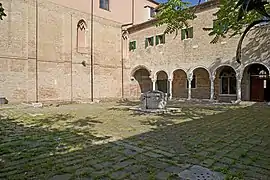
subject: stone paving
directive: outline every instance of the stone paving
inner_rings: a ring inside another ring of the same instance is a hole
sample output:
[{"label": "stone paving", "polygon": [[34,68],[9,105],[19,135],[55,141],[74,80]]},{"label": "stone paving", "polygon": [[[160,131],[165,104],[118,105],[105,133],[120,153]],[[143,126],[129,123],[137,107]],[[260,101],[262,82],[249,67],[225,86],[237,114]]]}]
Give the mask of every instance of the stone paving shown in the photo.
[{"label": "stone paving", "polygon": [[[2,108],[0,112],[1,116],[0,125],[0,179],[46,179],[57,180],[80,179],[131,179],[142,180],[155,179],[159,180],[168,179],[185,179],[182,175],[199,166],[221,173],[228,179],[269,180],[270,173],[270,108],[262,104],[247,106],[231,106],[217,105],[213,106],[188,104],[172,104],[176,108],[181,108],[180,112],[165,114],[138,114],[129,110],[128,106],[107,103],[109,104],[85,105],[69,105],[57,107],[49,107],[40,109],[22,108]],[[204,179],[199,174],[195,179]]]}]

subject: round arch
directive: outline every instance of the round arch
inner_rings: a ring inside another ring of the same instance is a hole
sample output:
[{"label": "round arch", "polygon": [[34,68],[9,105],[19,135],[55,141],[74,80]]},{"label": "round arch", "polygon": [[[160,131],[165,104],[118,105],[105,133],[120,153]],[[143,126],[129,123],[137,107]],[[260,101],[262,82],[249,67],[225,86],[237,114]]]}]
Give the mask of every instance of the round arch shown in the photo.
[{"label": "round arch", "polygon": [[206,72],[207,70],[207,72],[210,78],[211,74],[212,75],[210,71],[207,67],[203,66],[197,66],[193,68],[191,68],[189,72],[192,73],[197,69],[204,69]]},{"label": "round arch", "polygon": [[187,77],[187,73],[188,71],[182,68],[176,68],[178,69],[174,69],[170,74],[170,77],[173,79],[175,72],[180,71],[184,72]]},{"label": "round arch", "polygon": [[211,82],[210,79],[211,75],[210,71],[206,68],[202,66],[199,66],[192,69],[191,69],[190,73],[193,77],[191,83],[191,97],[197,99],[209,99],[210,97]]},{"label": "round arch", "polygon": [[188,96],[187,81],[187,71],[183,70],[185,69],[175,69],[172,74],[173,81],[172,82],[172,98],[180,99],[184,98],[185,100]]},{"label": "round arch", "polygon": [[222,68],[227,67],[229,67],[233,69],[235,73],[237,72],[235,68],[229,64],[222,64],[220,65],[213,69],[213,70],[211,74],[212,76],[216,76],[217,75],[216,72]]},{"label": "round arch", "polygon": [[166,71],[162,70],[161,70],[157,72],[156,75],[156,82],[157,90],[161,91],[165,93],[168,93],[168,75]]},{"label": "round arch", "polygon": [[270,84],[269,75],[270,71],[268,66],[266,64],[259,62],[254,62],[252,63],[246,64],[243,69],[242,74],[241,88],[242,92],[241,94],[242,96],[242,100],[249,101],[259,101],[257,102],[266,101],[270,101],[270,94],[269,96],[270,88]]},{"label": "round arch", "polygon": [[134,76],[136,72],[137,71],[141,69],[144,69],[148,71],[149,75],[150,78],[151,74],[151,70],[149,70],[146,66],[142,65],[139,65],[134,68],[133,69],[130,74],[131,77],[135,77]]},{"label": "round arch", "polygon": [[158,73],[163,72],[167,75],[168,79],[169,78],[168,74],[169,74],[166,70],[162,69],[162,70],[155,71],[155,73],[153,75],[155,80],[157,80],[157,77]]},{"label": "round arch", "polygon": [[151,75],[148,69],[143,66],[137,66],[136,69],[135,67],[131,73],[132,78],[131,89],[131,95],[134,97],[138,98],[142,95],[141,94],[149,91],[152,90],[152,82],[150,76]]},{"label": "round arch", "polygon": [[252,65],[254,65],[258,64],[264,66],[268,71],[268,73],[270,73],[270,69],[265,63],[259,62],[252,62],[247,64],[243,67],[242,74],[243,74],[246,69],[247,68]]},{"label": "round arch", "polygon": [[226,64],[222,64],[217,67],[214,70],[212,75],[215,76],[214,85],[214,98],[220,101],[227,102],[235,101],[237,98],[237,81],[236,76],[237,78],[237,72],[235,68],[230,65]]}]

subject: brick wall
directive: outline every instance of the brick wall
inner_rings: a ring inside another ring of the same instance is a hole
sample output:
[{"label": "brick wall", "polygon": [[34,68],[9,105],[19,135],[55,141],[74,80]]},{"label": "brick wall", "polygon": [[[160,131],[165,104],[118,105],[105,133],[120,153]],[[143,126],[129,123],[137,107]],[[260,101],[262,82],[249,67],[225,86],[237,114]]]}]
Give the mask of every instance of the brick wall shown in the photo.
[{"label": "brick wall", "polygon": [[[91,95],[90,58],[90,14],[85,13],[77,10],[61,6],[45,0],[40,0],[38,6],[38,61],[36,62],[36,14],[35,1],[31,0],[24,1],[20,0],[15,1],[3,0],[8,15],[6,19],[0,22],[2,27],[0,34],[1,41],[0,44],[0,80],[1,84],[0,89],[1,96],[6,97],[11,102],[30,102],[36,100],[36,76],[38,81],[38,97],[39,101],[59,101],[82,100],[86,101],[90,100]],[[120,43],[121,35],[120,24],[98,17],[94,17],[94,44],[93,48],[94,70],[94,99],[107,98],[119,98],[121,95],[121,58]],[[84,19],[86,21],[88,28],[86,32],[86,52],[82,54],[77,52],[77,24],[80,19]],[[86,62],[86,66],[81,65],[84,60]],[[37,63],[37,76],[36,75],[36,65]]]}]

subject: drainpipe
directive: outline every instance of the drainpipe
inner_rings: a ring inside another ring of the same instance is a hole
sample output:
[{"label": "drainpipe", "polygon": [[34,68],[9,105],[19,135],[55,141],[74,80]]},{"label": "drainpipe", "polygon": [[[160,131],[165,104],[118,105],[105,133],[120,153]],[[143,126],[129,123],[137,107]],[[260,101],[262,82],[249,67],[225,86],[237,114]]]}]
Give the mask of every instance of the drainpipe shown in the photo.
[{"label": "drainpipe", "polygon": [[133,23],[127,23],[129,24],[125,24],[121,25],[121,40],[120,38],[121,44],[121,81],[122,79],[121,86],[121,91],[122,89],[121,96],[123,100],[124,97],[124,57],[123,52],[124,54],[123,47],[123,42],[125,39],[123,33],[124,32],[123,27],[131,25],[133,25]]},{"label": "drainpipe", "polygon": [[70,54],[71,52],[70,56],[71,60],[70,61],[70,74],[71,78],[70,79],[71,83],[70,81],[71,85],[71,91],[70,93],[71,95],[70,100],[71,98],[71,103],[73,103],[73,63],[72,65],[73,57],[73,25],[72,21],[73,17],[71,13],[71,50]]},{"label": "drainpipe", "polygon": [[39,37],[38,30],[38,0],[36,0],[36,64],[35,62],[36,66],[36,88],[35,86],[36,90],[36,102],[37,104],[39,100],[38,91],[38,35]]},{"label": "drainpipe", "polygon": [[91,89],[90,87],[91,91],[90,89],[91,95],[91,100],[93,103],[94,99],[94,83],[93,85],[94,81],[93,74],[94,74],[93,72],[94,68],[93,70],[93,63],[94,65],[93,60],[93,11],[94,7],[93,7],[94,5],[93,0],[91,0],[91,41],[90,39],[91,43],[90,41],[91,46],[90,55],[90,71],[91,81],[90,79],[91,83]]},{"label": "drainpipe", "polygon": [[124,27],[131,25],[135,24],[134,23],[134,18],[135,20],[134,16],[135,0],[132,0],[132,5],[131,9],[132,9],[131,11],[132,15],[131,13],[132,22],[130,23],[125,24],[121,25],[121,81],[122,79],[121,86],[121,96],[123,100],[124,97],[124,63],[123,48],[123,42],[125,39],[124,35],[123,34],[124,31],[123,28]]},{"label": "drainpipe", "polygon": [[135,7],[134,0],[132,0],[132,24],[134,24],[135,14],[134,15],[135,11]]}]

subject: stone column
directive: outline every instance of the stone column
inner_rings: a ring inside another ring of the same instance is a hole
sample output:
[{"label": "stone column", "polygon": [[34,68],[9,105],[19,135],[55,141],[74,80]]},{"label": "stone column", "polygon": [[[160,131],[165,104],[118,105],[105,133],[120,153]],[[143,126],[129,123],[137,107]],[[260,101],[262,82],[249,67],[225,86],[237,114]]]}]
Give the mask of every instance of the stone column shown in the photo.
[{"label": "stone column", "polygon": [[168,88],[169,88],[168,92],[170,96],[169,97],[170,101],[172,98],[172,84],[173,80],[172,79],[168,79],[169,84]]},{"label": "stone column", "polygon": [[241,87],[242,75],[240,74],[238,74],[236,78],[236,82],[237,80],[236,84],[237,88],[237,93],[236,91],[237,95],[237,101],[241,101]]},{"label": "stone column", "polygon": [[191,100],[191,92],[192,94],[191,89],[191,85],[193,78],[193,73],[191,73],[190,75],[189,73],[188,80],[188,99],[186,100]]},{"label": "stone column", "polygon": [[156,79],[152,79],[152,89],[153,91],[156,90]]},{"label": "stone column", "polygon": [[214,100],[214,96],[215,86],[214,88],[215,75],[211,75],[213,76],[210,76],[210,101],[213,101]]}]

